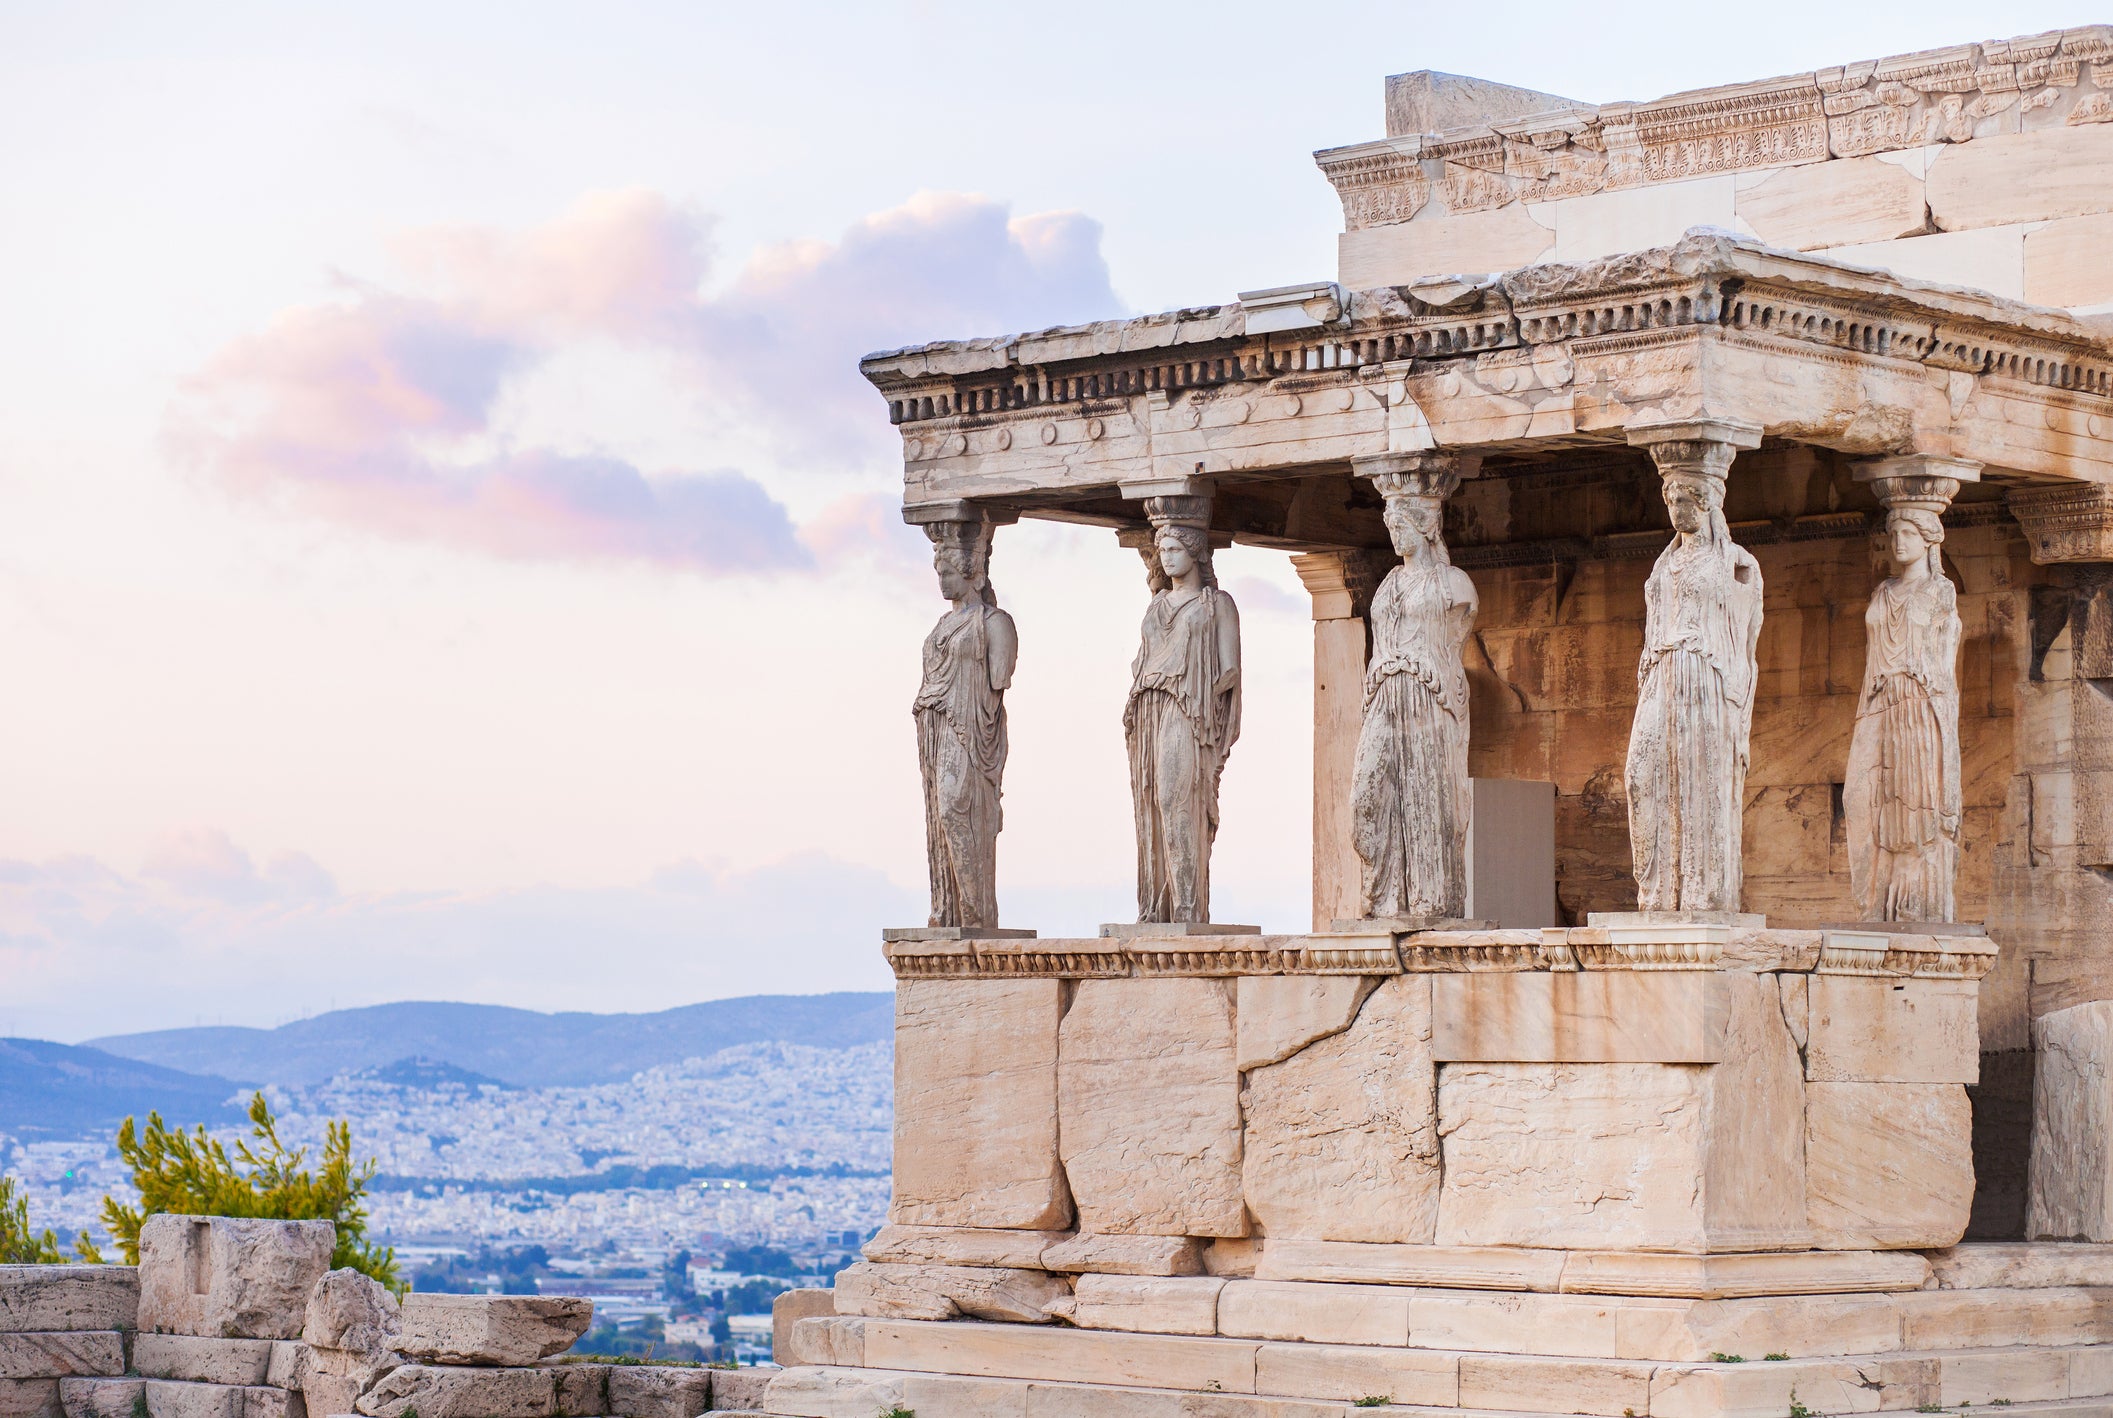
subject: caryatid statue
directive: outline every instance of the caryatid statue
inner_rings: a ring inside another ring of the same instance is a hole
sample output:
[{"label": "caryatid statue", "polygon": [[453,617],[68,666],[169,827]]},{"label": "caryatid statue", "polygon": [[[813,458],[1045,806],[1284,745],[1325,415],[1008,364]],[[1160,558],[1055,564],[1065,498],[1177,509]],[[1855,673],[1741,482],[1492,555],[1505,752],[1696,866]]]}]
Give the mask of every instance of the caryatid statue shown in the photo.
[{"label": "caryatid statue", "polygon": [[1711,420],[1629,429],[1630,441],[1650,448],[1676,535],[1658,558],[1647,581],[1645,635],[1626,768],[1632,850],[1640,910],[1649,911],[1731,913],[1739,911],[1742,876],[1742,814],[1757,670],[1756,651],[1763,610],[1762,576],[1756,559],[1732,541],[1722,509],[1726,475],[1737,448],[1758,446],[1758,428]]},{"label": "caryatid statue", "polygon": [[972,520],[926,521],[941,592],[951,604],[923,643],[923,677],[914,706],[924,790],[931,897],[929,924],[934,927],[996,928],[998,921],[995,882],[995,846],[1002,825],[1001,786],[1008,747],[1004,695],[1015,669],[1018,645],[1013,619],[997,606],[987,571],[994,522],[980,515]]},{"label": "caryatid statue", "polygon": [[1858,468],[1857,479],[1873,483],[1887,512],[1885,527],[1892,574],[1875,589],[1866,613],[1867,652],[1847,768],[1844,802],[1853,893],[1865,921],[1944,922],[1953,920],[1962,805],[1957,662],[1962,632],[1954,587],[1942,570],[1939,548],[1944,535],[1941,517],[1962,481],[1978,480],[1979,465],[1911,455],[1874,461]]},{"label": "caryatid statue", "polygon": [[1136,828],[1139,922],[1208,922],[1211,850],[1217,826],[1220,777],[1241,725],[1240,621],[1232,598],[1218,587],[1212,565],[1209,496],[1177,495],[1145,498],[1154,538],[1143,551],[1154,594],[1145,614],[1124,717]]},{"label": "caryatid statue", "polygon": [[1385,525],[1402,563],[1387,575],[1373,596],[1368,614],[1371,646],[1365,678],[1365,709],[1356,752],[1352,791],[1353,843],[1362,863],[1362,911],[1367,918],[1458,919],[1466,908],[1465,844],[1474,800],[1468,772],[1468,688],[1461,649],[1472,628],[1479,600],[1470,578],[1452,565],[1442,536],[1443,503],[1461,480],[1456,460],[1448,454],[1390,455],[1359,467],[1385,497]]}]

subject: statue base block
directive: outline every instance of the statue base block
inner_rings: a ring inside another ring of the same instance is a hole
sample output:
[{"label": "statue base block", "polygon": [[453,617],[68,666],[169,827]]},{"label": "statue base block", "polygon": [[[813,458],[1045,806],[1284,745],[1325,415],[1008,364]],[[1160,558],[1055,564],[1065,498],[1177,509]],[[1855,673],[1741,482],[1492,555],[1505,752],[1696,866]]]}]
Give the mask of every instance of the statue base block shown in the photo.
[{"label": "statue base block", "polygon": [[1497,929],[1497,921],[1455,918],[1393,916],[1333,920],[1330,932],[1339,935],[1370,935],[1407,934],[1430,931],[1454,931],[1479,932]]},{"label": "statue base block", "polygon": [[1815,929],[1832,932],[1859,932],[1875,934],[1986,937],[1986,927],[1979,923],[1955,922],[1917,922],[1892,921],[1888,922],[1843,922],[1822,924]]},{"label": "statue base block", "polygon": [[1700,911],[1635,911],[1631,912],[1588,912],[1586,924],[1589,928],[1612,929],[1698,925],[1719,926],[1743,929],[1766,929],[1766,915],[1758,913]]},{"label": "statue base block", "polygon": [[1206,922],[1135,922],[1102,924],[1099,928],[1099,937],[1105,939],[1124,939],[1237,935],[1260,935],[1260,926]]},{"label": "statue base block", "polygon": [[987,927],[928,927],[884,928],[882,932],[883,943],[908,943],[954,941],[1035,939],[1038,933],[1033,930]]}]

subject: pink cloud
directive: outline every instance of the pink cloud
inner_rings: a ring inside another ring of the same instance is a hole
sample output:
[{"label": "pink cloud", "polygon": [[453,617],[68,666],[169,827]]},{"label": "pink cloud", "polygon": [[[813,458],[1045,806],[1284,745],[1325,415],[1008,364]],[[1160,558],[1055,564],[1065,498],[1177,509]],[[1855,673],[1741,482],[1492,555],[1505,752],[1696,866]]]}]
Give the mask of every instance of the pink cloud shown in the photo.
[{"label": "pink cloud", "polygon": [[811,566],[814,551],[922,559],[920,543],[876,522],[879,495],[830,509],[803,532],[762,484],[734,469],[647,472],[616,456],[537,448],[492,452],[494,409],[508,385],[574,342],[599,341],[675,357],[702,397],[755,422],[777,447],[857,465],[883,461],[893,444],[879,401],[856,372],[862,353],[915,341],[1044,325],[1118,310],[1098,248],[1099,225],[1074,213],[1012,217],[1001,204],[979,197],[930,193],[855,223],[837,243],[798,242],[761,250],[716,296],[703,293],[710,271],[709,222],[648,191],[591,194],[551,223],[518,233],[461,225],[407,234],[394,245],[416,293],[348,282],[340,301],[290,310],[223,350],[190,383],[171,421],[171,444],[232,492],[396,538],[436,542],[515,559],[634,559],[716,575]]}]

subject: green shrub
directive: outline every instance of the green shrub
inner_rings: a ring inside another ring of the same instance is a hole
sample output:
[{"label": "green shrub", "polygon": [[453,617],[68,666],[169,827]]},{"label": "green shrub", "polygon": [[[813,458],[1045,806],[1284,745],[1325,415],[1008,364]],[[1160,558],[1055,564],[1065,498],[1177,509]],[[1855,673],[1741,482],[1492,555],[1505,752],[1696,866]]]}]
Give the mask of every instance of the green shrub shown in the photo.
[{"label": "green shrub", "polygon": [[97,1264],[102,1258],[84,1232],[75,1239],[75,1257],[70,1257],[60,1249],[55,1232],[47,1227],[40,1233],[32,1232],[28,1216],[27,1196],[17,1194],[15,1179],[0,1175],[0,1264],[63,1264],[74,1258]]},{"label": "green shrub", "polygon": [[288,1150],[280,1140],[265,1097],[259,1091],[248,1108],[252,1138],[235,1142],[235,1162],[201,1124],[191,1133],[170,1129],[151,1111],[143,1134],[129,1116],[118,1133],[117,1146],[141,1195],[138,1206],[127,1207],[106,1196],[102,1216],[130,1264],[138,1264],[140,1230],[148,1216],[167,1213],[195,1215],[331,1221],[337,1227],[332,1267],[351,1268],[393,1287],[400,1286],[392,1250],[366,1244],[365,1188],[378,1168],[372,1158],[356,1168],[352,1162],[349,1124],[341,1119],[328,1124],[320,1172],[306,1170],[306,1148]]}]

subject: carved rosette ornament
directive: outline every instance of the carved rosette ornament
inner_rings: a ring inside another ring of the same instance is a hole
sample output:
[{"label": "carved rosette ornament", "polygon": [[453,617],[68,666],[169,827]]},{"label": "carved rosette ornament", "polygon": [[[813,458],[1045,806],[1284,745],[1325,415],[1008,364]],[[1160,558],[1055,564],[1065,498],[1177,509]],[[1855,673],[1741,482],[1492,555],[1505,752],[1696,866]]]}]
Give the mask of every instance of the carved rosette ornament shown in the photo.
[{"label": "carved rosette ornament", "polygon": [[917,518],[934,546],[934,565],[941,591],[951,605],[924,641],[922,682],[913,705],[924,790],[930,893],[930,927],[997,928],[995,848],[1002,821],[1002,779],[1008,747],[1004,695],[1016,667],[1018,643],[1013,619],[998,607],[987,571],[995,518],[955,504]]},{"label": "carved rosette ornament", "polygon": [[1954,587],[1941,568],[1942,516],[1962,482],[1979,480],[1979,464],[1919,455],[1875,460],[1858,467],[1856,478],[1871,483],[1886,510],[1885,539],[1893,573],[1875,589],[1866,616],[1867,654],[1848,762],[1844,801],[1852,887],[1864,921],[1943,922],[1953,920],[1962,804],[1957,663],[1962,634]]},{"label": "carved rosette ornament", "polygon": [[1628,427],[1628,442],[1648,449],[1657,467],[1676,536],[1657,559],[1646,586],[1645,638],[1626,766],[1632,850],[1640,910],[1687,913],[1738,912],[1742,877],[1742,813],[1757,669],[1756,652],[1762,616],[1762,579],[1757,561],[1732,540],[1722,509],[1727,472],[1738,449],[1759,446],[1759,427],[1720,420],[1694,420]]},{"label": "carved rosette ornament", "polygon": [[1154,594],[1145,614],[1124,717],[1136,830],[1139,922],[1208,922],[1211,851],[1219,818],[1219,785],[1225,761],[1241,727],[1240,621],[1232,598],[1218,586],[1212,564],[1211,499],[1204,487],[1188,483],[1179,491],[1150,493],[1142,498],[1153,530],[1150,545],[1141,547]]},{"label": "carved rosette ornament", "polygon": [[1472,629],[1479,600],[1469,577],[1451,564],[1442,533],[1444,501],[1461,482],[1462,464],[1454,455],[1428,452],[1363,459],[1354,466],[1384,496],[1389,537],[1402,562],[1381,581],[1367,613],[1372,645],[1365,678],[1365,704],[1352,781],[1353,843],[1362,864],[1361,903],[1363,916],[1432,922],[1463,917],[1466,907],[1466,841],[1472,814],[1472,788],[1468,773],[1468,690],[1461,650]]}]

